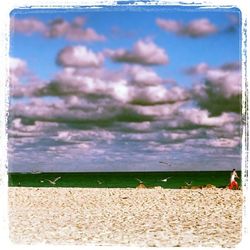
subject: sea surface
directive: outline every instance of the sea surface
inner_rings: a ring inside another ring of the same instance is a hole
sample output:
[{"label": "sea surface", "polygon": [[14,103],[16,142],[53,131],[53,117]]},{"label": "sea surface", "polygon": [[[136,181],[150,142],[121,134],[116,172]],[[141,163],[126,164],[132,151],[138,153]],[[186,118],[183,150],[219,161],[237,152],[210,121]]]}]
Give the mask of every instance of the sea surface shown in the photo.
[{"label": "sea surface", "polygon": [[[147,188],[159,186],[163,188],[176,188],[196,186],[204,186],[208,184],[214,185],[217,187],[225,187],[229,184],[230,176],[230,171],[189,171],[185,172],[181,171],[176,172],[170,171],[172,172],[66,172],[32,173],[8,173],[8,182],[9,186],[32,187],[72,187],[95,188],[135,188],[142,182]],[[238,175],[240,176],[242,172],[237,171]],[[241,182],[237,180],[240,186]]]}]

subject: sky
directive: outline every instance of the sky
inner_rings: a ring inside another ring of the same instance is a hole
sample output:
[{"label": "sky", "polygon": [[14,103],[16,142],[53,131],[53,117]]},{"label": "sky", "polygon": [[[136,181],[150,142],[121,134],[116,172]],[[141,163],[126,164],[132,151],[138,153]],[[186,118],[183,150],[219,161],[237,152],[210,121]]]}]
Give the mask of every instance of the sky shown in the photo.
[{"label": "sky", "polygon": [[[138,7],[127,8],[115,7],[96,9],[85,8],[61,9],[14,9],[10,16],[10,102],[8,128],[8,168],[10,172],[26,172],[41,171],[45,172],[126,171],[228,170],[233,168],[240,169],[241,161],[241,21],[240,11],[235,8],[222,8],[212,9],[189,7]],[[168,164],[159,164],[161,160]]]}]

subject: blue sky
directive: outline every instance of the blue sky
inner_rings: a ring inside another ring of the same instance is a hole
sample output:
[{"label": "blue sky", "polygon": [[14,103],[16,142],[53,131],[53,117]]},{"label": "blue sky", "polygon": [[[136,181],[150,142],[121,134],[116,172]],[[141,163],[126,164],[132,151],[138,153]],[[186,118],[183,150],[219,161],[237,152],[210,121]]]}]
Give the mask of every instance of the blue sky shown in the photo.
[{"label": "blue sky", "polygon": [[[215,34],[211,37],[205,37],[198,39],[191,39],[188,37],[181,38],[165,31],[165,35],[157,25],[154,25],[156,18],[161,18],[174,19],[186,23],[198,18],[207,18],[222,30],[227,28],[230,23],[229,15],[241,16],[237,9],[229,9],[202,10],[195,8],[180,8],[171,9],[173,8],[164,8],[159,10],[155,8],[148,10],[146,7],[145,11],[132,10],[126,11],[113,8],[111,10],[107,9],[97,11],[85,9],[76,11],[55,10],[47,11],[42,10],[38,11],[32,10],[27,11],[17,10],[12,12],[12,16],[20,19],[34,17],[46,23],[50,22],[56,18],[63,18],[68,21],[72,21],[77,16],[83,16],[87,18],[87,25],[93,28],[102,34],[109,36],[113,28],[117,27],[123,32],[131,33],[130,37],[123,36],[122,39],[116,37],[103,42],[87,43],[88,47],[93,48],[94,51],[99,51],[106,47],[113,48],[119,48],[121,47],[130,48],[136,40],[141,38],[152,37],[157,44],[166,49],[170,57],[171,61],[169,65],[156,69],[161,74],[170,75],[179,80],[180,84],[190,84],[190,79],[181,74],[181,70],[191,65],[195,65],[203,61],[213,66],[217,66],[230,61],[239,61],[241,52],[239,35],[232,32]],[[64,39],[58,39],[47,41],[49,40],[39,34],[35,34],[28,38],[22,34],[17,34],[12,39],[10,52],[11,56],[23,58],[29,63],[31,70],[44,80],[49,80],[58,69],[55,60],[58,50],[69,45],[79,44],[79,42],[71,42]],[[109,64],[109,67],[120,67],[120,65]]]},{"label": "blue sky", "polygon": [[[239,113],[240,81],[241,73],[240,69],[241,53],[240,12],[236,9],[203,9],[187,7],[165,7],[158,8],[113,8],[95,10],[85,8],[57,10],[46,10],[18,9],[11,12],[12,29],[10,40],[11,76],[10,141],[9,165],[11,171],[32,171],[34,167],[33,160],[28,156],[34,155],[40,163],[34,168],[43,171],[112,171],[161,170],[158,160],[167,160],[173,163],[172,170],[221,169],[240,168],[240,117]],[[137,118],[124,118],[125,111]],[[224,99],[225,106],[218,101]],[[93,99],[93,95],[97,95],[98,99]],[[108,124],[103,127],[103,120]]]}]

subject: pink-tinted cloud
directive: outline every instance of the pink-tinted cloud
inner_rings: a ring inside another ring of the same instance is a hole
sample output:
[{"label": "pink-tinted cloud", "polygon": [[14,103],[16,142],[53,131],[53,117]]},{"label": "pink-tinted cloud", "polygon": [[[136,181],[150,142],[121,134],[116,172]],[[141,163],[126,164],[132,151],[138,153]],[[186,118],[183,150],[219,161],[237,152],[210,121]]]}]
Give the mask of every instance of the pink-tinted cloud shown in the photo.
[{"label": "pink-tinted cloud", "polygon": [[38,95],[42,95],[65,96],[69,96],[74,95],[82,97],[83,96],[93,95],[98,96],[101,98],[107,97],[111,97],[118,100],[123,101],[127,100],[128,96],[128,88],[127,81],[122,79],[114,81],[107,76],[107,78],[101,78],[102,74],[94,76],[91,72],[85,73],[88,71],[79,71],[74,68],[66,68],[57,74],[55,78],[50,84],[46,85],[35,94]]},{"label": "pink-tinted cloud", "polygon": [[24,125],[21,120],[22,119],[18,118],[13,120],[11,126],[8,130],[8,134],[12,136],[21,137],[33,137],[38,136],[49,131],[58,126],[56,123],[43,122],[37,121],[34,124],[30,125]]},{"label": "pink-tinted cloud", "polygon": [[[142,123],[124,123],[121,125],[132,131],[164,132],[166,128],[175,128],[175,132],[171,132],[168,136],[166,133],[160,135],[160,138],[167,138],[173,140],[177,140],[195,137],[201,133],[204,133],[204,130],[199,128],[206,126],[210,127],[213,136],[217,135],[222,136],[221,132],[216,128],[220,128],[224,130],[225,126],[229,125],[233,126],[240,122],[240,115],[233,113],[224,113],[219,116],[211,116],[207,110],[202,110],[198,108],[182,107],[181,103],[146,106],[139,106],[127,105],[124,103],[121,105],[114,100],[108,99],[100,105],[98,102],[90,102],[83,98],[79,98],[78,96],[71,96],[70,99],[58,100],[55,102],[47,102],[42,99],[34,99],[29,103],[26,104],[20,103],[13,106],[11,111],[17,118],[20,117],[28,118],[35,121],[45,121],[69,123],[76,121],[91,121],[98,124],[98,119],[110,119],[117,116],[118,117],[124,112],[125,116],[131,114],[137,114],[138,117],[154,117],[154,121],[142,121]],[[234,128],[223,134],[223,137],[237,136]],[[198,129],[189,130],[184,129],[191,125],[195,125]],[[24,129],[23,132],[34,132],[31,126]],[[14,123],[15,128],[19,130],[20,120],[18,124]],[[208,133],[210,129],[205,129]],[[184,135],[188,132],[188,136]]]},{"label": "pink-tinted cloud", "polygon": [[183,29],[182,33],[189,36],[194,37],[199,37],[208,35],[217,32],[217,28],[207,19],[203,18],[204,19],[198,19],[191,22]]},{"label": "pink-tinted cloud", "polygon": [[9,59],[9,69],[10,69],[9,73],[10,93],[12,97],[14,97],[33,96],[34,94],[37,90],[38,89],[44,85],[41,80],[36,77],[30,70],[27,65],[26,61],[23,60],[19,58],[15,58],[11,57]]},{"label": "pink-tinted cloud", "polygon": [[241,68],[241,66],[239,62],[233,62],[225,63],[219,67],[212,67],[207,64],[208,63],[202,62],[194,66],[189,67],[184,70],[184,73],[191,75],[205,75],[210,71],[216,70],[220,70],[222,72],[240,72]]},{"label": "pink-tinted cloud", "polygon": [[76,16],[72,22],[72,26],[78,27],[82,27],[86,22],[86,18],[82,16],[78,16],[77,18]]},{"label": "pink-tinted cloud", "polygon": [[[115,70],[109,70],[103,67],[94,67],[82,68],[66,69],[66,71],[74,72],[74,75],[89,77],[96,79],[100,79],[107,82],[111,81],[113,82],[125,80],[128,84],[142,87],[147,86],[153,86],[160,85],[164,83],[177,83],[174,79],[167,78],[167,79],[162,78],[152,69],[148,67],[144,67],[140,65],[125,65],[121,69]],[[63,70],[62,72],[58,74],[63,74]]]},{"label": "pink-tinted cloud", "polygon": [[74,19],[72,23],[68,22],[63,19],[56,19],[52,21],[49,25],[48,30],[46,35],[51,38],[60,37],[64,37],[69,40],[76,41],[104,41],[105,39],[104,35],[99,35],[94,29],[90,28],[84,28],[82,27],[86,20],[82,17],[78,17]]},{"label": "pink-tinted cloud", "polygon": [[40,33],[45,34],[45,33],[47,29],[46,25],[42,22],[34,18],[25,19],[21,19],[11,18],[10,24],[11,26],[11,30],[22,33],[27,35],[31,35],[31,34],[36,32]]},{"label": "pink-tinted cloud", "polygon": [[31,83],[27,84],[19,84],[13,87],[12,87],[10,92],[12,97],[18,98],[26,96],[26,97],[30,97],[34,96],[38,89],[41,88],[42,88],[43,84],[38,84]]},{"label": "pink-tinted cloud", "polygon": [[187,139],[198,138],[200,135],[201,131],[197,130],[193,130],[189,131],[180,131],[176,132],[176,131],[165,132],[165,130],[162,134],[162,138],[165,139],[167,139],[167,141],[172,141],[174,142],[179,141],[183,141]]},{"label": "pink-tinted cloud", "polygon": [[239,66],[235,63],[225,64],[220,67],[216,68],[209,68],[206,73],[203,80],[205,83],[197,84],[193,87],[193,91],[194,97],[197,101],[199,106],[210,111],[213,115],[218,115],[224,112],[234,112],[239,113],[241,108],[240,105],[241,88],[242,74]]},{"label": "pink-tinted cloud", "polygon": [[156,24],[161,28],[166,31],[177,33],[180,33],[183,28],[182,24],[180,22],[173,20],[157,18],[156,20]]},{"label": "pink-tinted cloud", "polygon": [[[187,101],[190,97],[189,91],[177,86],[171,88],[167,88],[163,85],[159,83],[154,85],[143,84],[139,85],[133,82],[128,74],[116,74],[113,76],[101,70],[94,70],[93,72],[85,70],[79,70],[75,68],[66,68],[58,74],[53,81],[36,92],[36,95],[71,96],[69,95],[84,96],[95,96],[101,98],[107,97],[125,104],[144,105],[154,105],[166,103],[172,103]],[[151,71],[150,74],[154,74]]]},{"label": "pink-tinted cloud", "polygon": [[12,30],[25,34],[31,35],[31,34],[36,32],[41,33],[44,37],[54,38],[63,37],[68,40],[77,41],[103,41],[106,39],[105,36],[99,34],[92,28],[88,27],[84,27],[86,20],[84,17],[77,17],[71,22],[66,21],[63,19],[59,18],[52,21],[48,24],[46,24],[36,19],[29,18],[27,19],[19,19],[11,18],[11,24]]},{"label": "pink-tinted cloud", "polygon": [[163,48],[158,47],[156,44],[151,41],[142,40],[138,40],[140,41],[136,42],[131,51],[123,49],[113,50],[107,50],[106,52],[114,61],[118,62],[122,62],[138,64],[147,65],[161,65],[166,64],[170,61],[169,60],[168,56]]},{"label": "pink-tinted cloud", "polygon": [[88,76],[95,78],[99,78],[103,80],[116,82],[114,81],[126,80],[129,84],[138,86],[142,87],[147,86],[151,86],[160,85],[164,83],[175,83],[177,82],[173,79],[168,78],[166,79],[162,78],[151,68],[139,65],[123,65],[125,66],[120,69],[116,70],[106,70],[108,69],[102,67],[96,68],[77,69],[78,73],[83,75]]},{"label": "pink-tinted cloud", "polygon": [[207,80],[210,84],[213,89],[219,94],[225,97],[226,98],[230,98],[230,97],[239,95],[241,92],[241,72],[239,71],[230,71],[218,69],[216,70],[209,70],[207,74]]},{"label": "pink-tinted cloud", "polygon": [[186,74],[193,75],[206,74],[207,72],[210,68],[208,64],[204,62],[200,63],[199,64],[192,67],[186,69],[185,72]]},{"label": "pink-tinted cloud", "polygon": [[57,132],[56,136],[54,136],[54,139],[58,141],[62,141],[74,143],[74,142],[78,142],[84,140],[92,141],[93,140],[100,140],[98,141],[104,140],[108,142],[111,142],[114,138],[115,140],[115,136],[112,132],[99,129],[95,129],[91,130],[79,130],[75,131],[63,130]]},{"label": "pink-tinted cloud", "polygon": [[177,102],[181,102],[189,100],[190,96],[188,91],[178,86],[173,87],[168,89],[161,85],[157,85],[159,86],[148,86],[143,88],[139,87],[135,87],[131,89],[130,100],[131,103],[139,105],[144,105],[149,106],[147,105],[165,104],[163,103],[173,104]]},{"label": "pink-tinted cloud", "polygon": [[[21,143],[28,144],[27,137],[38,140],[42,139],[50,133],[50,141],[56,141],[56,145],[64,144],[81,145],[84,149],[89,147],[81,141],[95,141],[114,144],[122,138],[126,141],[142,141],[147,145],[152,141],[164,146],[164,151],[170,148],[170,144],[187,143],[188,150],[194,150],[193,147],[220,148],[234,149],[239,143],[233,142],[240,118],[238,114],[225,112],[219,116],[213,116],[206,110],[187,106],[190,96],[188,91],[180,87],[166,88],[161,84],[152,86],[143,85],[139,87],[126,80],[104,80],[85,70],[83,71],[73,68],[66,68],[54,79],[57,85],[47,84],[48,95],[54,95],[61,98],[49,100],[41,97],[32,99],[27,103],[18,103],[12,106],[11,113],[15,119],[12,125],[10,136],[22,137]],[[36,129],[38,124],[51,124],[55,124],[56,128],[50,126],[46,129]],[[209,131],[212,136],[218,136],[218,140],[226,137],[226,141],[217,141],[210,140],[208,144]],[[142,100],[146,105],[131,104],[138,99]],[[82,126],[82,130],[74,130],[74,124]],[[33,125],[23,125],[28,122]],[[105,124],[105,130],[102,130],[103,124]],[[53,146],[55,152],[58,146]]]},{"label": "pink-tinted cloud", "polygon": [[23,60],[19,58],[16,58],[10,57],[9,61],[10,65],[9,64],[10,70],[10,84],[12,85],[16,85],[20,82],[20,78],[26,74],[27,74],[28,70],[27,63]]},{"label": "pink-tinted cloud", "polygon": [[103,41],[106,39],[103,35],[99,35],[94,29],[90,28],[86,28],[85,30],[81,30],[80,28],[72,28],[67,32],[66,37],[68,40],[77,41]]},{"label": "pink-tinted cloud", "polygon": [[159,18],[157,19],[156,20],[156,24],[161,28],[166,31],[176,33],[177,35],[181,35],[185,36],[194,37],[194,38],[199,37],[206,36],[217,32],[217,29],[215,25],[211,23],[208,19],[204,18],[194,20],[187,24],[186,25],[180,22],[174,20],[164,19]]},{"label": "pink-tinted cloud", "polygon": [[62,66],[67,67],[98,67],[102,65],[104,60],[103,54],[99,53],[95,53],[84,46],[75,46],[73,47],[67,47],[61,50],[58,55],[57,58],[57,63]]},{"label": "pink-tinted cloud", "polygon": [[27,94],[30,94],[30,89],[29,89],[24,85],[22,83],[25,78],[27,78],[29,71],[27,64],[25,61],[19,58],[15,58],[11,57],[9,59],[9,76],[10,90],[11,96],[18,97],[23,96]]},{"label": "pink-tinted cloud", "polygon": [[226,63],[222,65],[221,65],[220,69],[225,70],[233,71],[237,71],[241,70],[241,64],[238,62],[228,62],[230,63]]},{"label": "pink-tinted cloud", "polygon": [[240,145],[240,138],[238,137],[236,137],[232,139],[224,138],[214,139],[208,140],[207,144],[213,147],[218,147],[233,148],[239,145]]},{"label": "pink-tinted cloud", "polygon": [[[156,118],[156,120],[160,120],[164,119],[163,126],[159,126],[162,128],[163,127],[167,127],[168,125],[168,121],[174,119],[173,114],[177,113],[180,107],[184,103],[180,102],[173,103],[171,104],[167,103],[159,104],[155,104],[155,105],[151,101],[152,105],[142,106],[137,105],[133,107],[138,113],[143,115],[152,116]],[[155,126],[155,130],[159,129],[159,127]],[[152,126],[153,128],[153,123]]]},{"label": "pink-tinted cloud", "polygon": [[[179,133],[182,131],[193,131],[193,135],[195,138],[196,133],[204,133],[205,130],[207,134],[211,131],[211,136],[227,137],[231,137],[233,135],[237,135],[237,125],[240,121],[240,115],[235,113],[229,112],[225,112],[218,116],[214,116],[209,113],[208,110],[186,106],[185,103],[179,102],[171,105],[165,104],[164,105],[152,106],[138,107],[138,112],[142,112],[144,114],[153,115],[158,118],[151,124],[151,129],[155,130],[160,131],[165,128],[172,129]],[[225,130],[225,127],[230,124],[232,128]],[[205,134],[202,135],[205,136]]]},{"label": "pink-tinted cloud", "polygon": [[46,35],[47,36],[51,38],[53,38],[65,36],[65,35],[70,28],[70,24],[66,21],[63,19],[59,18],[54,20],[49,23]]},{"label": "pink-tinted cloud", "polygon": [[165,82],[160,76],[158,76],[156,72],[148,68],[140,66],[141,65],[132,65],[134,66],[126,67],[125,68],[126,74],[129,75],[131,83],[134,84],[143,86],[146,85],[157,85],[161,84]]},{"label": "pink-tinted cloud", "polygon": [[219,116],[211,116],[207,110],[202,110],[198,108],[191,108],[187,109],[183,109],[179,112],[182,117],[183,121],[187,121],[191,123],[192,124],[207,126],[224,126],[225,124],[238,122],[240,121],[240,117],[238,114],[225,112],[226,113],[223,113]]},{"label": "pink-tinted cloud", "polygon": [[139,122],[141,123],[135,122],[120,123],[120,124],[123,129],[125,128],[127,131],[144,132],[148,132],[152,129],[151,126],[151,122],[147,121],[143,121],[145,122]]}]

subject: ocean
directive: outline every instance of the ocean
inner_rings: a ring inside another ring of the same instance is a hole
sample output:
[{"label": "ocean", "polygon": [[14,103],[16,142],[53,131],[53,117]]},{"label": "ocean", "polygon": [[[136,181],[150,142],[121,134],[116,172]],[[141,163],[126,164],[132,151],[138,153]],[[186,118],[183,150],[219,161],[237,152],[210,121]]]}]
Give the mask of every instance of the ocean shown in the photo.
[{"label": "ocean", "polygon": [[[229,183],[231,171],[180,171],[176,172],[173,171],[169,172],[67,172],[27,173],[8,173],[8,185],[11,187],[71,187],[94,188],[135,188],[142,182],[147,188],[159,186],[163,188],[171,188],[175,189],[183,187],[202,186],[209,184],[215,185],[217,187],[226,187]],[[241,171],[237,171],[238,175],[241,176]],[[237,180],[240,186],[241,184],[241,180]]]}]

